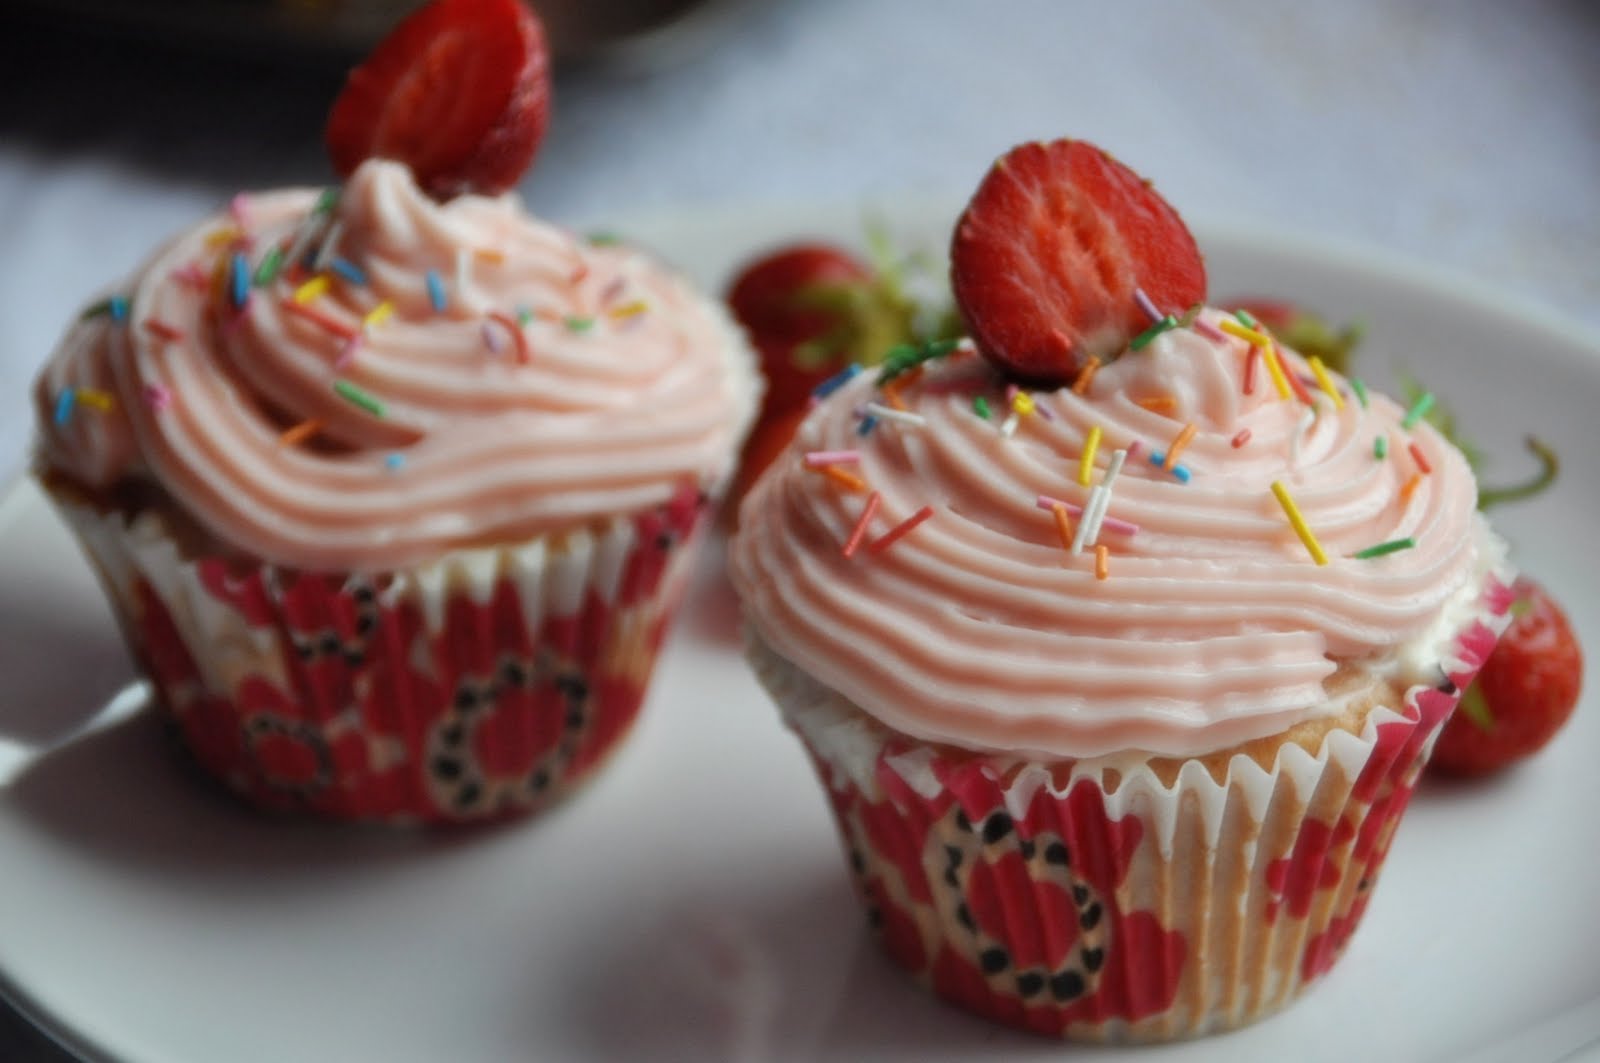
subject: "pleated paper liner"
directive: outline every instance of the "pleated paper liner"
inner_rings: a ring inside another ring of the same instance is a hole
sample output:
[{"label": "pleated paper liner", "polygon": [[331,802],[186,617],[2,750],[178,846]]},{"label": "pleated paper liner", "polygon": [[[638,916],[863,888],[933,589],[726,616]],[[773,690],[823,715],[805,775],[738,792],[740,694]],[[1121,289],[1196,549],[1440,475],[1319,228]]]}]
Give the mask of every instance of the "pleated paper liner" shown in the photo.
[{"label": "pleated paper liner", "polygon": [[990,1020],[1053,1037],[1098,1041],[1161,1042],[1242,1026],[1278,1010],[1331,967],[1361,920],[1393,836],[1436,736],[1505,626],[1509,580],[1495,579],[1441,667],[1438,687],[1412,687],[1398,706],[1371,704],[1350,729],[1334,726],[1310,746],[1284,741],[1273,756],[1235,754],[1209,763],[1195,760],[1159,764],[1124,757],[1046,764],[1017,764],[921,743],[889,731],[753,638],[750,653],[758,674],[806,745],[829,797],[858,892],[877,937],[891,958],[939,996]]},{"label": "pleated paper liner", "polygon": [[203,768],[253,805],[341,819],[434,823],[477,821],[529,812],[553,803],[585,781],[632,728],[667,627],[686,586],[709,508],[705,495],[687,486],[668,504],[587,530],[547,536],[503,548],[460,550],[420,569],[375,575],[288,573],[265,564],[186,556],[157,516],[146,512],[130,521],[52,485],[51,493],[98,569],[128,640],[183,742]]}]

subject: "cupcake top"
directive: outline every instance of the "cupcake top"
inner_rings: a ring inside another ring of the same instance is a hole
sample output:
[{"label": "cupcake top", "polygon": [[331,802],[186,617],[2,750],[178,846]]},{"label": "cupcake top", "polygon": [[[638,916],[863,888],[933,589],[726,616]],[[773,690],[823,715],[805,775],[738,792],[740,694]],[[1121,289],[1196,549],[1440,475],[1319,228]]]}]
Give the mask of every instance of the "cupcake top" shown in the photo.
[{"label": "cupcake top", "polygon": [[[753,630],[777,652],[903,734],[979,750],[1051,757],[1086,757],[1128,750],[1193,756],[1282,730],[1328,703],[1323,684],[1342,662],[1431,665],[1451,630],[1450,613],[1475,601],[1488,563],[1475,509],[1476,485],[1464,457],[1434,429],[1394,402],[1325,371],[1321,379],[1292,351],[1227,334],[1255,332],[1210,308],[1063,388],[1029,393],[1009,386],[967,348],[905,374],[857,374],[816,407],[790,450],[746,502],[731,553],[731,572]],[[1302,542],[1274,485],[1308,529]]]},{"label": "cupcake top", "polygon": [[149,484],[226,548],[296,568],[383,571],[424,561],[458,547],[515,541],[665,502],[686,480],[708,485],[724,476],[754,408],[758,387],[749,353],[720,309],[672,273],[635,250],[583,241],[525,213],[515,195],[465,195],[441,205],[419,191],[407,166],[369,159],[337,191],[292,190],[237,197],[230,210],[177,236],[68,332],[36,383],[40,465],[95,489]]}]

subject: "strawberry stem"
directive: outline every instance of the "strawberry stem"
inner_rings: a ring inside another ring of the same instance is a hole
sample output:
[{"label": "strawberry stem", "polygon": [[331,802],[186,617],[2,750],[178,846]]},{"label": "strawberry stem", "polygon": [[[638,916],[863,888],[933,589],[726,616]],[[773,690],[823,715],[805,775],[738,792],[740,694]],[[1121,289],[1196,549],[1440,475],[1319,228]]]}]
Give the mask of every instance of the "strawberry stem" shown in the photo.
[{"label": "strawberry stem", "polygon": [[1559,471],[1558,457],[1552,449],[1537,438],[1530,435],[1525,440],[1527,447],[1541,463],[1541,469],[1534,477],[1520,484],[1500,488],[1486,489],[1480,493],[1478,505],[1481,511],[1502,503],[1522,500],[1535,496],[1549,487],[1555,480]]}]

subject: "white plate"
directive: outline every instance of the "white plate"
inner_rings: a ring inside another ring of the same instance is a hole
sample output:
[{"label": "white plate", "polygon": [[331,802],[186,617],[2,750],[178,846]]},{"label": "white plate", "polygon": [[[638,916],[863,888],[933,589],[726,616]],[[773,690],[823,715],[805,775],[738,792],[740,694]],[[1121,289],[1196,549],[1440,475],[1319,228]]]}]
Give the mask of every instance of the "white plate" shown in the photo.
[{"label": "white plate", "polygon": [[[532,822],[454,835],[410,834],[271,820],[250,814],[193,777],[168,747],[134,687],[103,712],[132,674],[89,574],[33,487],[22,484],[0,508],[0,980],[29,1012],[88,1056],[154,1063],[353,1060],[812,1059],[1020,1059],[1056,1057],[1061,1047],[969,1018],[916,991],[877,953],[850,892],[819,786],[736,655],[736,605],[709,563],[667,651],[638,731],[605,775],[565,807]],[[1524,768],[1480,786],[1426,785],[1417,796],[1362,927],[1333,973],[1287,1012],[1236,1034],[1151,1051],[1075,1050],[1074,1060],[1393,1059],[1558,1059],[1600,1038],[1600,852],[1591,815],[1600,804],[1600,709],[1592,692],[1559,742]],[[1206,229],[1214,293],[1277,292],[1371,324],[1362,372],[1380,381],[1392,365],[1407,365],[1464,414],[1474,437],[1496,456],[1488,480],[1513,480],[1530,469],[1517,440],[1535,429],[1568,461],[1559,489],[1501,519],[1522,563],[1556,589],[1600,660],[1600,574],[1592,544],[1600,513],[1592,456],[1600,399],[1600,341],[1490,296],[1349,250]],[[631,229],[708,283],[719,283],[742,252],[784,235],[858,232],[855,210],[792,209],[664,221]],[[900,232],[937,249],[954,212],[910,208],[894,219]]]}]

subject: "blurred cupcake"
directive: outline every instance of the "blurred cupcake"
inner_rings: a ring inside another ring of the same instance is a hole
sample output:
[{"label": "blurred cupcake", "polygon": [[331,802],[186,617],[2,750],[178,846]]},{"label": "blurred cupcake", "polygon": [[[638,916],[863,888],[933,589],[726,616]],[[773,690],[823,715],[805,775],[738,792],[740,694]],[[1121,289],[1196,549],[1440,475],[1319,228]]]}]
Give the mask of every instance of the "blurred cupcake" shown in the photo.
[{"label": "blurred cupcake", "polygon": [[1360,919],[1404,807],[1440,726],[1497,638],[1508,602],[1503,546],[1477,515],[1474,478],[1459,451],[1413,412],[1305,360],[1246,323],[1203,307],[1205,273],[1192,237],[1147,183],[1087,143],[1065,141],[1019,147],[992,170],[957,227],[951,275],[977,345],[933,345],[831,383],[789,450],[746,500],[730,555],[757,673],[808,750],[827,791],[868,916],[888,954],[941,996],[990,1019],[1048,1035],[1091,1040],[1166,1041],[1242,1025],[1283,1006],[1333,963]]},{"label": "blurred cupcake", "polygon": [[340,817],[456,821],[540,807],[579,784],[631,726],[712,498],[725,482],[759,393],[750,355],[718,307],[639,252],[594,245],[527,216],[514,196],[463,196],[441,205],[420,192],[405,165],[368,160],[339,188],[238,196],[230,211],[179,235],[71,329],[38,380],[38,473],[98,567],[129,639],[183,737],[206,769],[255,802]]}]

